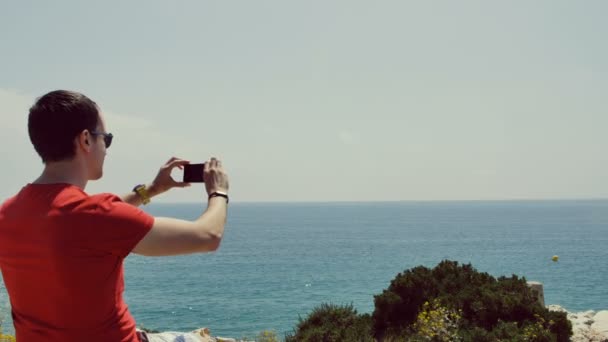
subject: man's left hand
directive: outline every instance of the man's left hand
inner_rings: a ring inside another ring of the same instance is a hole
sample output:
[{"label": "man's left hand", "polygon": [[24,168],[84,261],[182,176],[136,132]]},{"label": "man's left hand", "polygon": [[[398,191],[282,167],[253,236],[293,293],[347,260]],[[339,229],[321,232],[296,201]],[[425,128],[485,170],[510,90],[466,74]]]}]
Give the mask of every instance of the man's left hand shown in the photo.
[{"label": "man's left hand", "polygon": [[174,157],[172,157],[161,167],[156,177],[151,184],[149,190],[151,197],[165,192],[173,188],[178,187],[182,188],[190,186],[190,183],[178,182],[173,179],[171,175],[173,169],[177,168],[182,169],[184,165],[191,163],[185,160]]}]

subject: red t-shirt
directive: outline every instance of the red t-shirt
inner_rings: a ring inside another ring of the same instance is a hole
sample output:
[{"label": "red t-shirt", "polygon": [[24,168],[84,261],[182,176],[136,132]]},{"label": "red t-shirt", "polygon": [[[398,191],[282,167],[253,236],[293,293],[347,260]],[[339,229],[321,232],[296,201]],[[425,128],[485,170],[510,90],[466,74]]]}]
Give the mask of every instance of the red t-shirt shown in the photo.
[{"label": "red t-shirt", "polygon": [[104,194],[90,196],[76,186],[65,184],[29,184],[0,207],[0,267],[10,299],[17,342],[61,341],[140,342],[136,336],[135,321],[122,298],[124,288],[123,260],[152,227],[154,218],[135,207],[124,202],[116,195]]}]

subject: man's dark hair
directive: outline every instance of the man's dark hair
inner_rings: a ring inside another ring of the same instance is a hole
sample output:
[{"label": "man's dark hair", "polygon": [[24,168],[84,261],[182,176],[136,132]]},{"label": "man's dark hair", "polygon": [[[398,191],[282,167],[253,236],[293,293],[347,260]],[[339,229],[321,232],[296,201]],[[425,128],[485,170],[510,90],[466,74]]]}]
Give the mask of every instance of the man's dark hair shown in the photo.
[{"label": "man's dark hair", "polygon": [[94,131],[98,125],[99,117],[99,111],[96,103],[81,93],[63,90],[57,90],[48,93],[38,99],[29,111],[28,124],[29,137],[35,149],[45,163],[72,159],[75,155],[75,148],[74,139],[84,130]]}]

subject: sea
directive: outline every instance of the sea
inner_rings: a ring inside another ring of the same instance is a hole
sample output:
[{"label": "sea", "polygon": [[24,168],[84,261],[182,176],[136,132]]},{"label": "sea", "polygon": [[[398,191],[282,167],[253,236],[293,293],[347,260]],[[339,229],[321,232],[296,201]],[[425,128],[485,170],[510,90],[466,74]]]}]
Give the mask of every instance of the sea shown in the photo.
[{"label": "sea", "polygon": [[[515,274],[544,284],[546,304],[558,304],[570,311],[579,311],[608,309],[608,200],[554,200],[550,201],[473,201],[338,203],[231,203],[225,233],[220,249],[214,253],[167,257],[144,257],[131,254],[125,261],[125,299],[138,324],[150,329],[165,331],[186,331],[202,327],[209,327],[213,336],[254,338],[261,330],[274,330],[280,338],[291,331],[314,308],[323,303],[351,305],[361,313],[371,313],[374,309],[374,295],[380,294],[398,273],[420,265],[433,267],[445,259],[471,264],[478,270],[497,277]],[[153,215],[195,220],[204,210],[203,204],[152,204],[144,209]],[[13,331],[6,290],[3,286],[0,290],[0,302],[4,333]]]}]

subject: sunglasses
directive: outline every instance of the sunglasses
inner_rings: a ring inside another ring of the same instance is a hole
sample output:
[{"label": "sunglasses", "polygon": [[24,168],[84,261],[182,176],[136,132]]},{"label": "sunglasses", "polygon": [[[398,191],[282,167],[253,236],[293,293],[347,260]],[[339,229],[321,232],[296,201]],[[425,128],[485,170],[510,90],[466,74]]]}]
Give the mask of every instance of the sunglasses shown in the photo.
[{"label": "sunglasses", "polygon": [[105,133],[93,131],[91,131],[90,134],[97,136],[97,135],[101,135],[104,137],[104,141],[106,149],[110,147],[113,139],[113,134],[109,133]]}]

